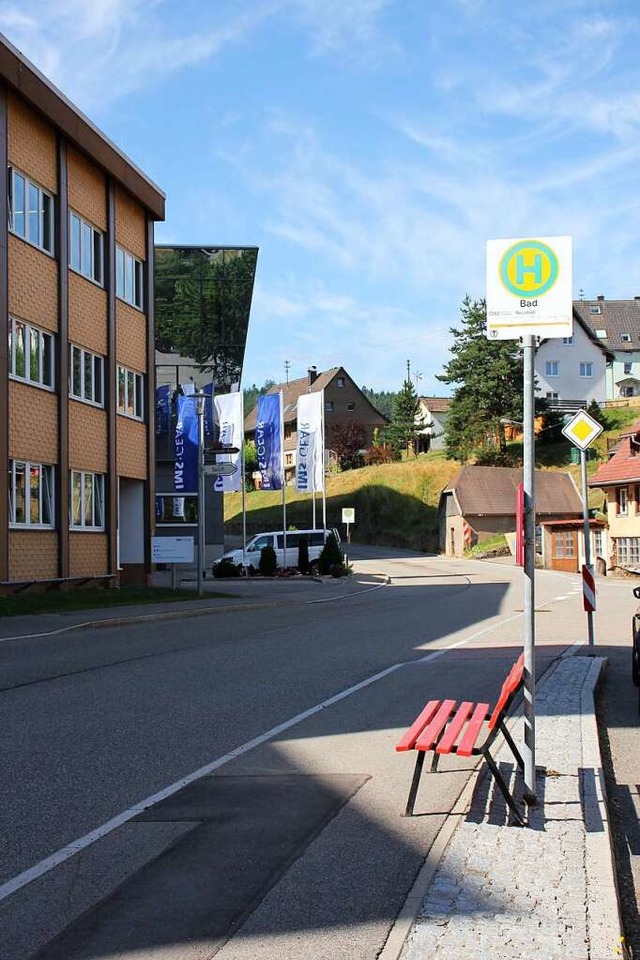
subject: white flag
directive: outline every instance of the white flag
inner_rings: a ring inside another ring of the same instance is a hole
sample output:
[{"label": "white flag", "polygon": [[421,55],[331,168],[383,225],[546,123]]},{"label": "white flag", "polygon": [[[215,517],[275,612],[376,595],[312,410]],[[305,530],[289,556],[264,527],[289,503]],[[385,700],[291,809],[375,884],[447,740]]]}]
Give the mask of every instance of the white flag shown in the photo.
[{"label": "white flag", "polygon": [[242,482],[241,459],[242,455],[244,419],[243,412],[243,396],[241,392],[232,393],[214,396],[215,417],[219,427],[219,438],[221,443],[238,448],[238,452],[230,454],[217,454],[216,459],[217,464],[228,462],[235,465],[236,469],[231,475],[216,477],[214,489],[219,492],[240,492]]},{"label": "white flag", "polygon": [[324,439],[323,426],[324,390],[300,395],[297,402],[297,445],[296,468],[296,491],[301,492],[318,492],[324,490]]}]

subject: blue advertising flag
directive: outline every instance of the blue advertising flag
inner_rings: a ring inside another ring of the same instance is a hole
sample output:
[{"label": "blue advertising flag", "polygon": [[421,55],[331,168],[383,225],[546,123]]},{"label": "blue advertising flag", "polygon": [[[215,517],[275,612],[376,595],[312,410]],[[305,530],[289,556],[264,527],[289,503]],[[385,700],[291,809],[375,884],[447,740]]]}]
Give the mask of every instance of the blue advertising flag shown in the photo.
[{"label": "blue advertising flag", "polygon": [[176,398],[177,416],[175,439],[175,453],[174,484],[176,491],[187,493],[196,493],[198,489],[198,420],[195,397],[191,396],[180,395]]},{"label": "blue advertising flag", "polygon": [[170,427],[170,398],[171,388],[167,385],[162,385],[156,388],[156,426],[155,431],[157,435],[165,434],[169,433]]},{"label": "blue advertising flag", "polygon": [[282,466],[283,461],[281,429],[281,393],[277,393],[258,397],[255,442],[259,470],[262,476],[262,490],[279,490],[283,487]]}]

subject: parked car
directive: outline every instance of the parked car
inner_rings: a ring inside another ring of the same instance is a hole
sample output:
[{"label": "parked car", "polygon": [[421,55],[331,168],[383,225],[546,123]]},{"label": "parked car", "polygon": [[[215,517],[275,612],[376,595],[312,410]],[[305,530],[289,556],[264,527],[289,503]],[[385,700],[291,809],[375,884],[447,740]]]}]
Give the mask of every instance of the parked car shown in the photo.
[{"label": "parked car", "polygon": [[[228,551],[214,562],[213,569],[222,561],[229,561],[241,569],[245,568],[251,573],[257,572],[263,547],[271,546],[275,550],[278,568],[298,566],[298,549],[301,538],[306,538],[308,544],[309,562],[312,567],[316,564],[329,534],[333,534],[340,545],[341,540],[338,530],[334,528],[325,529],[310,529],[285,531],[272,531],[255,535],[247,542],[244,554],[241,548]],[[286,537],[286,555],[285,552],[285,535]]]}]

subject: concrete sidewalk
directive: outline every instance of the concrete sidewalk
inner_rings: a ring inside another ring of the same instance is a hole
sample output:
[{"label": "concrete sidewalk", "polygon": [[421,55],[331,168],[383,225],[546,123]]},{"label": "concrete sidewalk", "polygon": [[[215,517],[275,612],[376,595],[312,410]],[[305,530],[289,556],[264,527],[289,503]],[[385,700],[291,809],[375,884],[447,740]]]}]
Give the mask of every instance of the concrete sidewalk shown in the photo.
[{"label": "concrete sidewalk", "polygon": [[538,805],[529,808],[527,827],[507,827],[490,802],[490,787],[469,782],[438,841],[442,855],[439,861],[433,850],[415,884],[381,955],[381,960],[507,960],[520,956],[540,960],[611,960],[622,956],[620,919],[594,706],[594,690],[607,660],[574,655],[559,661],[538,688],[536,698],[536,756]]}]

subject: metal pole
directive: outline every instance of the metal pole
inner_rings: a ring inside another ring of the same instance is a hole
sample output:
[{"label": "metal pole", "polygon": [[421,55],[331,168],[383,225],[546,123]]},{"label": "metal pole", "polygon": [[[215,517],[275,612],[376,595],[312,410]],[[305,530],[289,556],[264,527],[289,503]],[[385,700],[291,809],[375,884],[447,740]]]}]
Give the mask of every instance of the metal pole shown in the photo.
[{"label": "metal pole", "polygon": [[204,592],[203,586],[205,559],[205,485],[204,462],[204,394],[198,393],[196,398],[198,421],[198,542],[197,565],[197,594],[202,597]]},{"label": "metal pole", "polygon": [[[593,577],[593,568],[591,564],[590,534],[589,525],[588,496],[587,473],[587,453],[585,449],[581,449],[581,471],[582,487],[583,509],[584,533],[584,543],[585,565]],[[589,652],[592,656],[594,647],[594,633],[593,612],[588,609],[587,616]]]},{"label": "metal pole", "polygon": [[524,428],[523,473],[525,528],[524,563],[524,597],[523,601],[524,619],[524,745],[523,751],[524,769],[524,800],[531,805],[536,802],[535,753],[535,593],[534,588],[535,568],[535,453],[534,410],[534,336],[524,336],[524,384],[523,424]]}]

